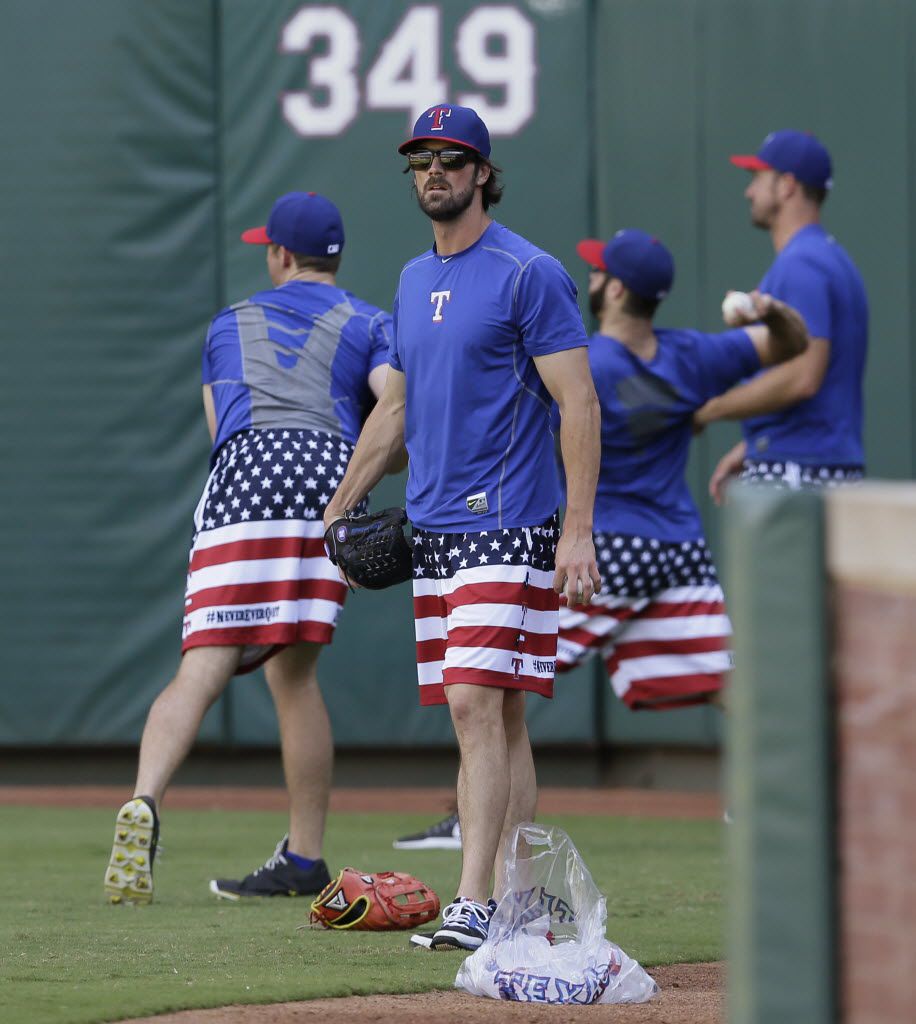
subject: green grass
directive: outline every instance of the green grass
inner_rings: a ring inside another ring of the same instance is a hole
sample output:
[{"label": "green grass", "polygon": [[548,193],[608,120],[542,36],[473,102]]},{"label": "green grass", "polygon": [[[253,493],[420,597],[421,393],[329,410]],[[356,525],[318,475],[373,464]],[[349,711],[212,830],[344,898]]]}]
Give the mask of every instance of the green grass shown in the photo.
[{"label": "green grass", "polygon": [[[113,831],[114,811],[1,807],[0,814],[0,1019],[6,1024],[83,1024],[180,1009],[239,1003],[261,1003],[350,994],[421,991],[452,986],[461,954],[434,954],[408,948],[406,933],[334,933],[306,928],[308,908],[305,900],[276,899],[233,904],[215,900],[206,887],[212,875],[240,876],[264,860],[286,827],[278,814],[166,811],[163,834],[165,854],[156,869],[156,902],[148,907],[112,907],[103,902],[102,881]],[[717,822],[565,817],[550,820],[569,831],[608,902],[608,937],[646,965],[722,958],[721,827]],[[326,855],[331,867],[410,871],[434,886],[444,901],[454,895],[459,856],[448,852],[411,853],[391,850],[391,838],[431,823],[425,815],[333,815],[328,828]]]}]

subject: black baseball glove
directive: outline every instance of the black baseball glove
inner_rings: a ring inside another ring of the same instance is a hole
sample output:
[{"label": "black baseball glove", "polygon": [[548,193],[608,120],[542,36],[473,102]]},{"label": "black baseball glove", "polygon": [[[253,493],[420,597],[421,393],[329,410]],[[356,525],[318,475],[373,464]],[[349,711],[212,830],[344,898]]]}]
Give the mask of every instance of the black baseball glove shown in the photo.
[{"label": "black baseball glove", "polygon": [[408,521],[404,508],[394,507],[359,516],[347,511],[346,518],[336,519],[325,532],[325,543],[329,559],[343,571],[348,583],[371,589],[381,589],[404,582],[412,577],[412,551],[402,529]]}]

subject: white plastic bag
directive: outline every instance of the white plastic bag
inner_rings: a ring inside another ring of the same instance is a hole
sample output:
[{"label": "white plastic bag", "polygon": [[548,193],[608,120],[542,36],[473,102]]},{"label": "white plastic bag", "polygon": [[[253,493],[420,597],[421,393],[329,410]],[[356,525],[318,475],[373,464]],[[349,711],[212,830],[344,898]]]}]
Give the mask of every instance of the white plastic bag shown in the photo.
[{"label": "white plastic bag", "polygon": [[569,836],[562,830],[524,822],[513,832],[506,859],[506,890],[491,919],[487,940],[461,964],[455,986],[472,994],[513,1001],[580,1004],[603,1003],[633,1003],[649,1001],[659,988],[645,970],[605,936],[606,904]]}]

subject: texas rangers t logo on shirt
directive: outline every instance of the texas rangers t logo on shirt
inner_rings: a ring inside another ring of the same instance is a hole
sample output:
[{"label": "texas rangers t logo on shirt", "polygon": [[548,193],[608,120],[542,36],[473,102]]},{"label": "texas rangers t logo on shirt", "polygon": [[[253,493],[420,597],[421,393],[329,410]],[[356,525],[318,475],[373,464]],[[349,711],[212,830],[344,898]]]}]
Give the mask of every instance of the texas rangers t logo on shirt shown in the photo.
[{"label": "texas rangers t logo on shirt", "polygon": [[430,302],[435,304],[435,311],[431,322],[438,323],[443,321],[442,310],[443,303],[450,300],[450,289],[443,291],[433,291],[430,295]]},{"label": "texas rangers t logo on shirt", "polygon": [[433,122],[429,131],[440,131],[444,130],[443,119],[451,116],[451,112],[450,108],[444,107],[435,107],[426,115],[431,118]]}]

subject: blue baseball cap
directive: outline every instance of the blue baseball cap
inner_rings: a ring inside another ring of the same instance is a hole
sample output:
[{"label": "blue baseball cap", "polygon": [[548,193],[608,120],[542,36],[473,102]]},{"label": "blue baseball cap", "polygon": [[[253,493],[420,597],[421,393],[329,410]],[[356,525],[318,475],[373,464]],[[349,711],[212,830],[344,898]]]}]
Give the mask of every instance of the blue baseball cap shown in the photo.
[{"label": "blue baseball cap", "polygon": [[755,155],[734,155],[730,157],[731,164],[751,171],[766,170],[775,170],[781,173],[792,173],[799,181],[816,188],[830,189],[832,185],[832,165],[829,153],[822,143],[811,133],[792,130],[782,130],[768,134]]},{"label": "blue baseball cap", "polygon": [[339,210],[330,200],[314,192],[290,192],[277,199],[273,205],[266,226],[247,229],[241,236],[242,241],[251,244],[280,244],[292,252],[313,256],[332,256],[341,253],[344,243],[344,230]]},{"label": "blue baseball cap", "polygon": [[485,158],[489,159],[491,147],[488,129],[480,117],[472,108],[446,104],[437,104],[424,111],[416,121],[411,137],[398,147],[398,152],[404,154],[417,142],[438,140],[454,143],[475,151]]},{"label": "blue baseball cap", "polygon": [[578,255],[588,264],[601,270],[622,281],[629,290],[643,298],[661,300],[670,292],[674,278],[674,262],[672,254],[658,239],[638,229],[621,229],[607,243],[594,239],[580,241],[576,247]]}]

